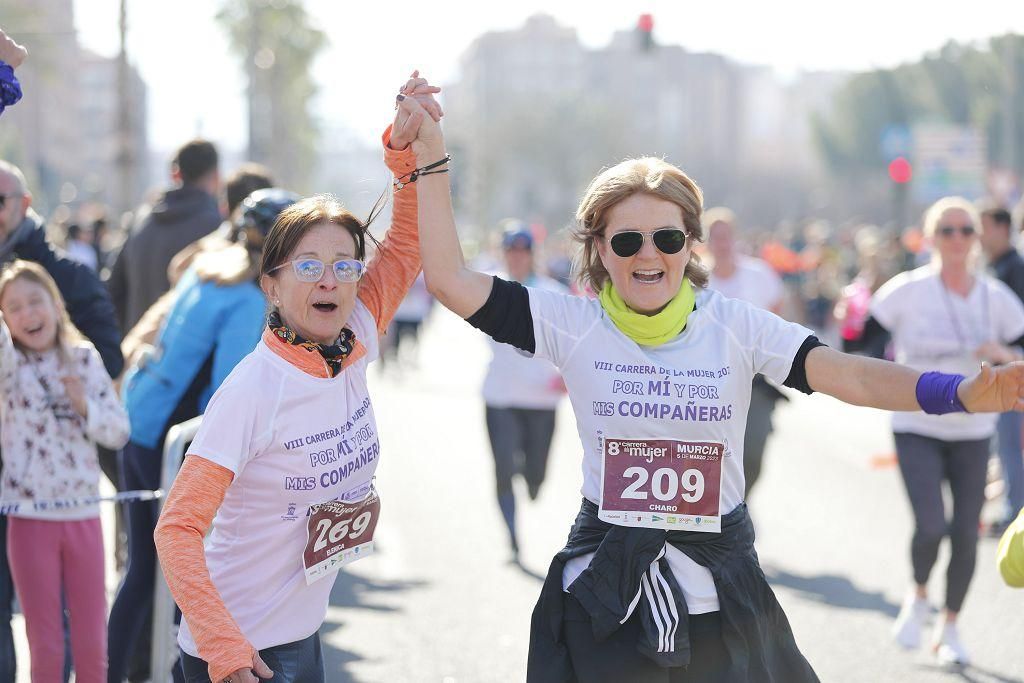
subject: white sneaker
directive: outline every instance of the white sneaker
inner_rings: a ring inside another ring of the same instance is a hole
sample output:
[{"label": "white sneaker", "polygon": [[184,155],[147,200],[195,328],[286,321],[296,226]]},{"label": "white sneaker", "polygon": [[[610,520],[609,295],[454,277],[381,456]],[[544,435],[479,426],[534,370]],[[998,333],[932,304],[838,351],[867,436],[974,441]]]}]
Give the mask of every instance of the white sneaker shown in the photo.
[{"label": "white sneaker", "polygon": [[933,643],[933,648],[940,664],[947,666],[965,666],[969,664],[970,659],[960,639],[956,623],[939,622],[936,626]]},{"label": "white sneaker", "polygon": [[931,613],[931,609],[927,600],[916,596],[916,594],[911,594],[905,599],[892,629],[892,634],[895,640],[903,647],[907,649],[917,649],[920,645],[923,629]]}]

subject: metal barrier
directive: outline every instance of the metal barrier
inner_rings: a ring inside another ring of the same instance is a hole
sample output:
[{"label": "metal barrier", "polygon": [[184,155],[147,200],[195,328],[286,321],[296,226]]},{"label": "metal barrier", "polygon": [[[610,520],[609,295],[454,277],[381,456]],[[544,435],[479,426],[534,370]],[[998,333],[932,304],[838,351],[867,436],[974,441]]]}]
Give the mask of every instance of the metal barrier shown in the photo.
[{"label": "metal barrier", "polygon": [[[164,683],[172,680],[172,668],[177,658],[177,646],[174,628],[175,603],[166,582],[162,570],[158,567],[156,572],[153,607],[150,681],[157,683]],[[160,489],[166,494],[158,502],[160,510],[180,468],[187,445],[194,439],[202,421],[202,415],[185,422],[172,426],[165,441]]]}]

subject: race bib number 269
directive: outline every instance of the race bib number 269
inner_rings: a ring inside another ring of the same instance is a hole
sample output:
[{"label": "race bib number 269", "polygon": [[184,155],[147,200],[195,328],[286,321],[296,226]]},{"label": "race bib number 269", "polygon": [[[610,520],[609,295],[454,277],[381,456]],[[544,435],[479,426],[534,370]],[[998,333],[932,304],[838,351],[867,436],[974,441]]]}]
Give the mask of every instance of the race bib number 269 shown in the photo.
[{"label": "race bib number 269", "polygon": [[372,487],[364,499],[354,502],[332,501],[312,506],[307,521],[307,542],[302,556],[307,585],[333,574],[342,566],[373,553],[373,538],[380,510],[380,500]]},{"label": "race bib number 269", "polygon": [[602,488],[599,518],[616,525],[674,530],[720,532],[720,498],[724,448],[722,443],[672,440],[606,438],[604,442]]}]

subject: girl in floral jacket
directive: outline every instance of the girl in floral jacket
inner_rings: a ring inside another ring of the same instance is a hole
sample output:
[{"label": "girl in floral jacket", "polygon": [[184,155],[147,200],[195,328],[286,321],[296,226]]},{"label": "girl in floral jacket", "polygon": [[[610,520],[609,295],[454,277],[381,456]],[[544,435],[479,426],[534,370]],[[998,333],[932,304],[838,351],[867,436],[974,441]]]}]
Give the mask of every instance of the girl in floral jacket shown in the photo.
[{"label": "girl in floral jacket", "polygon": [[100,473],[95,443],[117,450],[128,438],[128,420],[96,349],[82,338],[70,321],[55,282],[39,264],[16,260],[0,276],[0,442],[3,458],[0,500],[9,516],[8,547],[13,580],[25,618],[34,681],[61,680],[63,665],[62,593],[69,609],[74,666],[78,682],[99,683],[106,681],[104,557],[100,519],[96,503],[81,505],[81,499],[96,498]]}]

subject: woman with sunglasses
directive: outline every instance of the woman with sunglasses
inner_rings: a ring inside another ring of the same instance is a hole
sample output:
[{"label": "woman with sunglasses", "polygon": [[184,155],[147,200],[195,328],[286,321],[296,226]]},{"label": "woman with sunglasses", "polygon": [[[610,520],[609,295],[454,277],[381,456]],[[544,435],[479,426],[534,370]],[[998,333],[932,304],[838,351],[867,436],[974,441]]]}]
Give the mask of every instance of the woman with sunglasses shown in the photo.
[{"label": "woman with sunglasses", "polygon": [[[969,201],[951,196],[935,202],[925,214],[923,230],[932,247],[932,263],[894,277],[873,295],[863,337],[855,347],[877,347],[873,340],[891,334],[896,361],[918,369],[932,368],[951,373],[969,373],[982,361],[996,366],[1020,360],[1024,343],[1024,307],[1012,291],[1001,282],[984,274],[979,266],[978,211]],[[951,552],[947,568],[944,609],[934,627],[931,646],[943,664],[966,664],[969,660],[956,624],[975,568],[978,527],[984,499],[990,440],[996,429],[997,414],[928,415],[918,411],[894,412],[892,426],[900,469],[914,515],[915,527],[910,547],[914,582],[893,625],[893,636],[905,649],[917,648],[932,610],[927,597],[927,583],[944,536],[949,536]],[[953,502],[952,519],[948,521],[942,492],[944,480],[949,482]]]},{"label": "woman with sunglasses", "polygon": [[[378,353],[377,342],[419,272],[416,184],[395,183],[393,223],[369,265],[365,264],[369,221],[361,221],[329,196],[316,196],[294,203],[279,215],[264,243],[259,282],[272,307],[262,339],[215,393],[166,503],[155,536],[162,568],[183,616],[178,638],[186,680],[249,683],[272,676],[275,683],[323,683],[325,676],[319,634],[338,567],[370,554],[381,503],[372,481],[381,450],[365,372]],[[416,169],[409,146],[422,116],[439,118],[442,113],[431,95],[440,91],[415,74],[404,86],[394,124],[384,135],[385,160],[397,178],[410,178]],[[213,530],[204,548],[203,536],[212,523]]]},{"label": "woman with sunglasses", "polygon": [[[528,675],[529,681],[816,681],[816,675],[797,648],[790,627],[761,570],[753,546],[753,530],[743,502],[743,431],[754,373],[807,393],[818,390],[850,403],[892,410],[1001,410],[1024,407],[1024,364],[984,370],[973,377],[921,373],[904,366],[844,354],[822,345],[811,331],[744,302],[729,299],[704,288],[708,275],[692,248],[701,238],[702,192],[681,170],[655,157],[624,161],[595,177],[579,205],[575,236],[582,246],[580,277],[600,295],[589,300],[531,288],[478,273],[465,267],[454,221],[447,174],[418,179],[421,251],[427,286],[444,305],[496,339],[553,362],[562,373],[571,398],[584,451],[582,507],[565,546],[554,558],[533,617]],[[413,146],[419,165],[444,155],[444,141],[438,125],[425,118]]]}]

